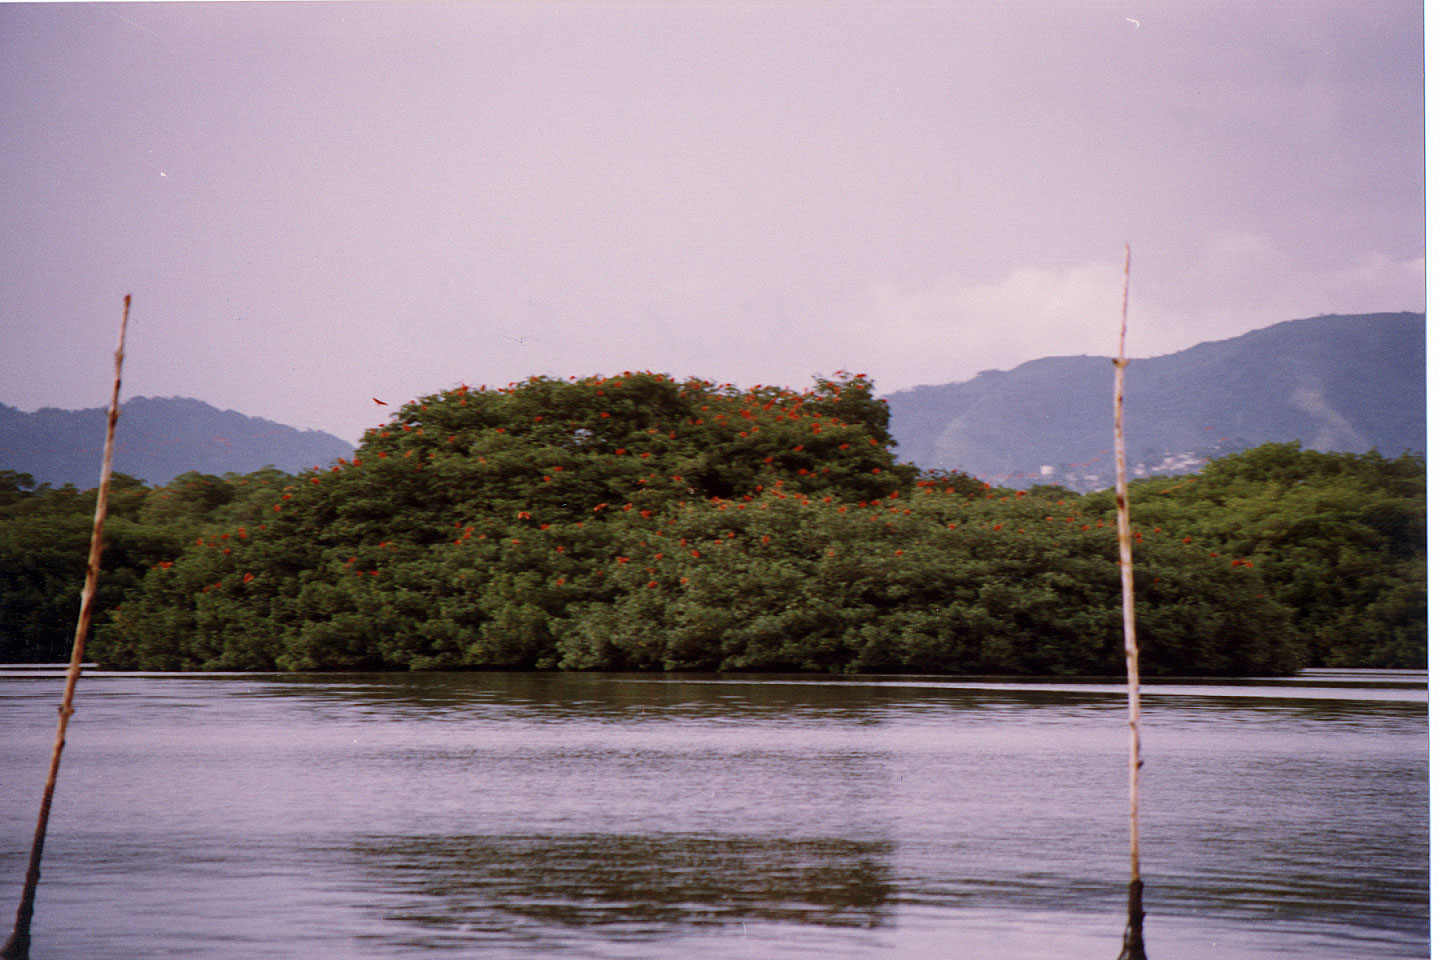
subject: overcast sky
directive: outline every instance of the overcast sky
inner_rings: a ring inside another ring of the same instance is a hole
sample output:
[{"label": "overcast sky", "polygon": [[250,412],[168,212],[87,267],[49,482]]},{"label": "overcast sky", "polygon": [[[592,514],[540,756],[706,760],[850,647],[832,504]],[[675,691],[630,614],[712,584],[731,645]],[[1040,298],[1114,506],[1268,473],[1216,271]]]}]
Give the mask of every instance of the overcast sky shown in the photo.
[{"label": "overcast sky", "polygon": [[23,409],[104,405],[122,295],[134,294],[124,396],[182,396],[355,440],[394,404],[452,386],[638,369],[800,387],[839,368],[871,374],[884,394],[1057,354],[1114,352],[1125,241],[1134,247],[1130,353],[1154,356],[1304,315],[1424,309],[1422,3],[1366,0],[999,0],[995,2],[527,3],[3,4],[0,19],[0,401]]}]

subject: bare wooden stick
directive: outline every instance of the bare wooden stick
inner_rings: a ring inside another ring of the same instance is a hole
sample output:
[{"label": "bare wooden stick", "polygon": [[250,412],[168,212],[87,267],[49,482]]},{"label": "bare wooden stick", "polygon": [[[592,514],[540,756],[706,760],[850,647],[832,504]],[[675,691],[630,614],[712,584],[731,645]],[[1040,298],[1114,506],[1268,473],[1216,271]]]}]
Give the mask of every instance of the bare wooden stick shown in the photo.
[{"label": "bare wooden stick", "polygon": [[115,370],[104,451],[85,580],[81,598],[81,605],[59,715],[58,724],[21,899],[12,935],[0,951],[2,960],[29,960],[30,930],[45,838],[68,722],[74,711],[72,704],[75,689],[81,670],[86,639],[92,618],[103,545],[103,528],[107,513],[115,429],[119,414],[118,397],[120,392],[125,336],[131,297],[126,294],[115,358]]},{"label": "bare wooden stick", "polygon": [[1124,284],[1118,352],[1115,359],[1114,406],[1117,524],[1122,590],[1122,617],[1127,675],[1129,726],[1129,812],[1131,880],[1129,889],[1127,925],[1120,960],[1144,960],[1142,883],[1140,875],[1139,800],[1140,743],[1139,654],[1135,623],[1134,578],[1123,417],[1124,372],[1128,362],[1125,356],[1125,339],[1127,330],[1130,271],[1130,246],[1125,245]]}]

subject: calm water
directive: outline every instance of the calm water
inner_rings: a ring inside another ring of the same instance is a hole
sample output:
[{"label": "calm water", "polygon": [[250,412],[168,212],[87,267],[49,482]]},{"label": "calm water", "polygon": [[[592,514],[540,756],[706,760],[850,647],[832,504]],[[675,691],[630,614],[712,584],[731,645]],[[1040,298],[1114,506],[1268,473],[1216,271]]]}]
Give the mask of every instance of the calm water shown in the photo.
[{"label": "calm water", "polygon": [[[34,958],[396,958],[426,955],[510,958],[1112,958],[1119,952],[1128,869],[1124,688],[1108,684],[962,683],[931,679],[843,680],[498,675],[172,676],[89,674],[81,680],[53,814],[34,929]],[[1428,957],[1427,706],[1423,675],[1317,673],[1288,684],[1161,686],[1146,688],[1142,801],[1147,944],[1156,960]],[[7,933],[18,897],[62,684],[57,674],[0,669],[0,924]]]}]

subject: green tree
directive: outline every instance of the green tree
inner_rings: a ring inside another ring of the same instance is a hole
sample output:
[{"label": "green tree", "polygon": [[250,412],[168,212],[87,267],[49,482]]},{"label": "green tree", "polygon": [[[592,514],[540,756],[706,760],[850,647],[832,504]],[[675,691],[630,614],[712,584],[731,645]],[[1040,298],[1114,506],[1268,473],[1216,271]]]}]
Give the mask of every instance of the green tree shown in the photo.
[{"label": "green tree", "polygon": [[[129,567],[143,574],[97,638],[96,656],[110,666],[173,669],[518,669],[891,671],[1083,675],[1120,673],[1119,583],[1112,497],[1047,487],[1023,491],[990,488],[960,473],[922,473],[892,459],[887,410],[862,377],[819,381],[811,391],[735,387],[642,372],[577,380],[535,378],[497,390],[462,388],[414,400],[369,434],[354,457],[295,478],[276,473],[219,478],[191,475],[145,497],[137,515],[184,544],[162,559],[138,550]],[[1319,454],[1281,446],[1218,461],[1199,476],[1134,484],[1139,623],[1146,670],[1157,675],[1259,675],[1288,673],[1308,663],[1406,665],[1423,646],[1423,467],[1418,460]]]}]

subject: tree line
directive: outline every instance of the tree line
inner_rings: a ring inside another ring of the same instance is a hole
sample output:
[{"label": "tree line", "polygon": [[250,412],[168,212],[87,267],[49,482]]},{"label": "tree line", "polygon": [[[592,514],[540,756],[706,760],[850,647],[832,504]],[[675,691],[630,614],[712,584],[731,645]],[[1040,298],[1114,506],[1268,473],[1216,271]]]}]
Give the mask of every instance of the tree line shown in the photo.
[{"label": "tree line", "polygon": [[[1113,494],[991,488],[962,473],[927,473],[893,459],[887,409],[865,377],[839,373],[802,392],[629,372],[609,377],[535,378],[500,389],[462,387],[414,400],[366,435],[355,456],[292,476],[272,469],[242,476],[188,474],[157,488],[119,477],[114,486],[101,598],[107,613],[89,650],[106,668],[170,670],[522,669],[1113,674],[1123,672]],[[1418,458],[1322,453],[1274,443],[1210,463],[1199,474],[1131,483],[1141,662],[1151,675],[1279,675],[1307,666],[1423,667],[1426,655],[1424,462]],[[43,486],[0,472],[0,659],[55,660],[67,657],[95,493]]]}]

